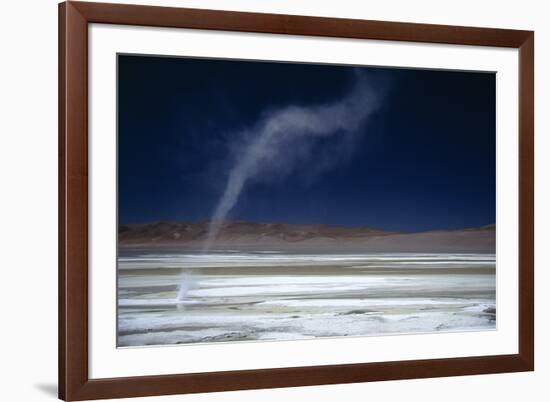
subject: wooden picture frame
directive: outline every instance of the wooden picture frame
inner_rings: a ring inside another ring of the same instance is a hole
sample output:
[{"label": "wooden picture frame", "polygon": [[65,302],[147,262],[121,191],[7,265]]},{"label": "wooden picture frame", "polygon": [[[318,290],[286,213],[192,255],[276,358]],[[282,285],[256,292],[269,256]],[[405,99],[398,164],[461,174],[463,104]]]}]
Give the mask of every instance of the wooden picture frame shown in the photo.
[{"label": "wooden picture frame", "polygon": [[[526,31],[327,18],[190,9],[79,2],[66,2],[59,5],[59,398],[66,400],[80,400],[283,387],[495,373],[530,371],[534,370],[534,291],[533,248],[534,204],[534,32]],[[234,31],[347,38],[519,48],[519,290],[519,354],[486,356],[319,366],[101,379],[90,379],[88,373],[88,130],[88,26],[92,23]]]}]

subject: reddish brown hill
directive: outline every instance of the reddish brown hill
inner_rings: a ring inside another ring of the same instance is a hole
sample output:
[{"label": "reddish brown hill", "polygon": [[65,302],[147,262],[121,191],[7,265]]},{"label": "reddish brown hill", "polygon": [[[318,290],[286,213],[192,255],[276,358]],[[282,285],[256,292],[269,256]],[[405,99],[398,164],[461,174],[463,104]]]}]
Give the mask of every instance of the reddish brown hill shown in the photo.
[{"label": "reddish brown hill", "polygon": [[[487,225],[482,227],[457,230],[435,231],[416,233],[398,233],[365,227],[355,228],[318,224],[259,223],[240,221],[227,221],[222,224],[221,229],[214,244],[214,248],[268,249],[283,250],[338,251],[370,251],[431,252],[495,252],[495,225]],[[119,226],[119,246],[144,247],[172,246],[184,248],[202,248],[207,235],[208,222],[190,223],[165,221],[145,224],[128,224]]]}]

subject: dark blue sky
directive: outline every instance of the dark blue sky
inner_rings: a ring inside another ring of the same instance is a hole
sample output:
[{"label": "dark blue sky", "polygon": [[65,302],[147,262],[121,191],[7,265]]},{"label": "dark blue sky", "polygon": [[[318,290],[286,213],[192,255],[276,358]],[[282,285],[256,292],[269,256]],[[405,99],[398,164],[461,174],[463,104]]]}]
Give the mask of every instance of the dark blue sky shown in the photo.
[{"label": "dark blue sky", "polygon": [[[316,143],[315,154],[303,160],[290,175],[249,181],[228,218],[264,222],[321,223],[351,226],[371,226],[391,230],[414,231],[477,226],[495,222],[495,74],[401,69],[361,68],[385,96],[380,108],[361,126],[353,144],[353,152],[338,155],[338,161],[320,172],[314,166],[325,161],[339,146],[337,137]],[[210,217],[223,191],[229,171],[239,153],[238,143],[242,143],[242,132],[253,127],[266,112],[291,105],[315,105],[337,101],[349,92],[354,77],[353,67],[343,66],[234,61],[121,55],[118,62],[118,148],[119,222],[134,223],[162,220],[201,221]]]}]

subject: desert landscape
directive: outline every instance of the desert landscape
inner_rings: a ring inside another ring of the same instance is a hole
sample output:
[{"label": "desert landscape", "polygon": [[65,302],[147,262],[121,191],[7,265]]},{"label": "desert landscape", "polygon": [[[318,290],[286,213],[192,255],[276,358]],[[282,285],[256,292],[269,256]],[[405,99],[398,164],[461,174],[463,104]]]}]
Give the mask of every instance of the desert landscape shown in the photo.
[{"label": "desert landscape", "polygon": [[208,224],[165,222],[140,225],[121,225],[119,234],[118,341],[120,347],[209,342],[304,339],[322,337],[380,335],[394,333],[415,333],[494,329],[496,324],[494,226],[459,230],[416,233],[395,233],[374,229],[315,225],[263,224],[231,221],[224,223],[213,248],[206,253],[201,250]]},{"label": "desert landscape", "polygon": [[496,301],[496,76],[494,72],[404,68],[338,64],[120,54],[117,63],[117,210],[118,252],[117,259],[118,347],[129,347],[226,342],[282,341],[321,338],[495,330],[498,321]]}]

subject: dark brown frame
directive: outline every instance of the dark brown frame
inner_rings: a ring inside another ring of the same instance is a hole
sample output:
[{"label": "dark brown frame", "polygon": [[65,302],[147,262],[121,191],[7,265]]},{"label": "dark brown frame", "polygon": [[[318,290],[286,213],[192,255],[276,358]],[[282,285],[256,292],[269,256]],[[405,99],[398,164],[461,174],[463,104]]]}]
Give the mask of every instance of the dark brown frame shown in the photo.
[{"label": "dark brown frame", "polygon": [[[341,19],[145,6],[75,2],[66,2],[59,5],[59,398],[66,400],[78,400],[283,387],[510,372],[534,371],[534,288],[533,251],[534,203],[534,32],[527,31]],[[88,23],[99,23],[302,35],[505,47],[519,49],[519,290],[519,354],[507,355],[302,367],[101,379],[89,379],[88,372],[88,72]]]}]

